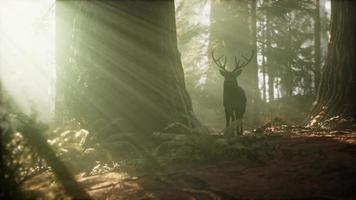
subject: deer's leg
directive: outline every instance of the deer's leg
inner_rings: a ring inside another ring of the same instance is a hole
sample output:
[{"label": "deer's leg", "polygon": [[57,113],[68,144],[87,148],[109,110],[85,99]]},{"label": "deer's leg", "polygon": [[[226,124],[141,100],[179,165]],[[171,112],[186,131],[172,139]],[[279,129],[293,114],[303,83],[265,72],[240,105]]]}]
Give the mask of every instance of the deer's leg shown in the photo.
[{"label": "deer's leg", "polygon": [[226,124],[226,128],[228,128],[230,125],[230,121],[231,113],[229,109],[225,109]]},{"label": "deer's leg", "polygon": [[239,119],[237,118],[238,114],[236,110],[233,110],[232,115],[232,121],[234,122],[233,133],[235,137],[238,133],[238,122],[235,122]]},{"label": "deer's leg", "polygon": [[237,117],[236,112],[235,110],[232,110],[231,115],[231,120],[233,123],[236,119],[236,115]]},{"label": "deer's leg", "polygon": [[239,120],[239,134],[242,135],[243,133],[243,122],[241,117]]}]

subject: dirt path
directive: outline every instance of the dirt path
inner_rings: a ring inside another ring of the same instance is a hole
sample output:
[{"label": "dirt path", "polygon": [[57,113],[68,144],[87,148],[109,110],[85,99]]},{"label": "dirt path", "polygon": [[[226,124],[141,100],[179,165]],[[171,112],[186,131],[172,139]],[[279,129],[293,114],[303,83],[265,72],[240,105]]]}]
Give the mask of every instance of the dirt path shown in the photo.
[{"label": "dirt path", "polygon": [[168,199],[172,200],[191,199],[356,199],[356,132],[349,133],[337,132],[330,134],[312,134],[306,131],[301,131],[297,133],[285,135],[272,135],[264,137],[252,144],[256,146],[255,151],[233,159],[227,159],[198,165],[173,172],[161,174],[137,174],[137,177],[121,178],[119,174],[112,173],[95,177],[89,177],[80,181],[88,188],[91,195],[97,199]]}]

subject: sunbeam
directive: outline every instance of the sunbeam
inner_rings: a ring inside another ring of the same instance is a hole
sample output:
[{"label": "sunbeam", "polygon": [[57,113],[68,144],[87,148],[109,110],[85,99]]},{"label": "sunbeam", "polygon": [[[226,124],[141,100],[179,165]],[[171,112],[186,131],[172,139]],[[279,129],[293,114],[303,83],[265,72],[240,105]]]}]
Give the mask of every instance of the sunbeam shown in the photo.
[{"label": "sunbeam", "polygon": [[54,53],[54,0],[2,0],[0,4],[0,55],[1,79],[4,89],[17,105],[19,110],[27,114],[35,114],[32,112],[37,112],[39,118],[43,121],[50,121],[53,115],[54,107],[53,101],[54,95],[54,80],[55,82],[54,69],[55,60]]}]

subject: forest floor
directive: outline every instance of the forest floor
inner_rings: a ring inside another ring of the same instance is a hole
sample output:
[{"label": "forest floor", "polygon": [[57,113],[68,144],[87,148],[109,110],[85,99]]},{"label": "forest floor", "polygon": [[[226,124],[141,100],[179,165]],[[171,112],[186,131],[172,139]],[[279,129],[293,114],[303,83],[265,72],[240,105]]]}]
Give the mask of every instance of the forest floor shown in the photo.
[{"label": "forest floor", "polygon": [[[319,131],[303,128],[286,129],[282,128],[276,129],[258,136],[251,140],[250,136],[240,136],[239,140],[243,141],[254,148],[247,150],[230,160],[228,156],[223,159],[217,159],[204,162],[192,162],[167,166],[159,172],[150,173],[139,170],[123,174],[119,172],[112,172],[94,176],[78,177],[79,181],[94,199],[164,199],[174,200],[195,199],[315,199],[356,199],[356,132],[351,130],[345,131]],[[34,186],[32,179],[29,184]],[[42,192],[48,192],[48,188]],[[46,184],[41,181],[41,185]]]}]

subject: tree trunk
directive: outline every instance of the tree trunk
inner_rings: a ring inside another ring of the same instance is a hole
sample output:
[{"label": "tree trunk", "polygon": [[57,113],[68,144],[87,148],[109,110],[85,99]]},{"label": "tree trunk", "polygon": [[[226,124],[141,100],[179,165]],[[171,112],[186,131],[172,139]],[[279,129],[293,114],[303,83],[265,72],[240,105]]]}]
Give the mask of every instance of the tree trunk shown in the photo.
[{"label": "tree trunk", "polygon": [[[11,195],[8,194],[9,191],[7,191],[8,187],[6,187],[7,185],[7,179],[5,175],[6,173],[4,161],[4,154],[5,144],[3,138],[4,140],[5,129],[4,131],[3,125],[0,125],[0,185],[3,187],[0,187],[0,198],[3,199],[7,198]],[[4,117],[5,115],[3,107],[4,105],[3,106],[2,85],[0,81],[0,119],[2,122],[5,121]],[[0,71],[1,69],[1,60],[0,62]],[[0,22],[1,24],[1,20]],[[1,25],[0,27],[1,29]],[[1,53],[0,55],[1,57]]]},{"label": "tree trunk", "polygon": [[[285,96],[290,97],[293,95],[294,84],[293,79],[294,79],[292,67],[293,64],[292,59],[294,58],[292,58],[289,53],[288,59],[286,63],[286,67],[285,74],[281,81],[283,84],[285,92]],[[292,19],[290,17],[287,23],[288,23],[288,39],[287,52],[292,52],[291,48],[293,41],[291,31],[292,31],[291,24],[291,22]]]},{"label": "tree trunk", "polygon": [[[82,119],[86,125],[99,128],[109,123],[118,123],[122,131],[148,133],[165,127],[168,123],[179,119],[183,123],[190,125],[189,117],[192,111],[190,98],[185,88],[184,76],[177,45],[175,22],[174,0],[149,2],[145,0],[131,1],[127,0],[117,1],[71,1],[57,0],[57,107],[56,112],[59,117],[68,120],[72,118]],[[61,116],[65,110],[70,113],[66,116]],[[64,75],[70,75],[70,79]]]},{"label": "tree trunk", "polygon": [[356,41],[355,37],[356,33],[356,11],[356,2],[348,0],[333,0],[332,3],[331,30],[331,37],[329,42],[328,51],[326,62],[324,67],[323,67],[319,90],[318,89],[316,104],[312,113],[312,121],[318,119],[318,121],[323,121],[333,116],[353,117],[355,120],[356,114],[356,108],[355,103],[356,95],[356,61],[355,57],[356,49]]},{"label": "tree trunk", "polygon": [[262,98],[264,102],[267,102],[266,93],[267,93],[266,86],[266,77],[267,73],[266,72],[265,51],[265,45],[263,45],[262,54],[262,74],[263,72],[262,79],[263,84],[262,89],[263,93]]},{"label": "tree trunk", "polygon": [[265,102],[267,102],[267,81],[266,79],[267,75],[266,56],[267,33],[266,28],[267,18],[266,11],[263,11],[262,14],[262,18],[259,25],[261,38],[261,42],[260,43],[261,47],[262,65],[262,100]]},{"label": "tree trunk", "polygon": [[261,105],[261,100],[259,86],[258,70],[257,55],[258,51],[257,50],[257,24],[256,26],[257,20],[257,12],[256,14],[257,8],[257,0],[252,0],[251,5],[251,41],[251,45],[255,52],[255,56],[251,64],[253,66],[249,66],[253,69],[251,69],[252,80],[251,82],[253,91],[252,100],[253,112],[252,114],[253,120],[252,120],[254,124],[258,123],[259,109],[260,103]]},{"label": "tree trunk", "polygon": [[73,49],[71,48],[73,45],[71,39],[74,33],[73,24],[74,26],[74,12],[68,8],[67,3],[65,4],[61,2],[57,1],[56,4],[56,65],[56,87],[55,110],[55,121],[59,123],[63,123],[67,119],[73,116],[73,110],[69,108],[69,102],[71,98],[75,94],[75,90],[73,88],[75,81],[70,79],[75,73],[70,73],[69,69],[74,69],[70,65],[70,54]]},{"label": "tree trunk", "polygon": [[267,19],[266,30],[267,38],[266,42],[267,48],[266,46],[267,56],[267,71],[266,69],[268,76],[268,93],[269,101],[273,101],[274,99],[274,85],[275,77],[272,62],[272,46],[271,48],[272,39],[271,34],[272,36],[271,24],[270,19]]},{"label": "tree trunk", "polygon": [[209,36],[208,53],[207,51],[208,59],[208,63],[209,65],[207,71],[207,81],[206,86],[208,95],[207,98],[212,99],[212,106],[217,107],[222,107],[222,101],[223,91],[222,93],[223,78],[219,74],[218,69],[212,58],[212,50],[214,49],[215,54],[220,55],[224,54],[225,42],[222,36],[224,31],[224,25],[221,14],[224,10],[223,2],[215,1],[211,1],[210,6],[210,17]]},{"label": "tree trunk", "polygon": [[314,60],[315,58],[314,67],[314,74],[315,92],[318,89],[320,80],[321,54],[321,43],[320,38],[321,30],[320,11],[320,0],[315,0],[314,28]]}]

